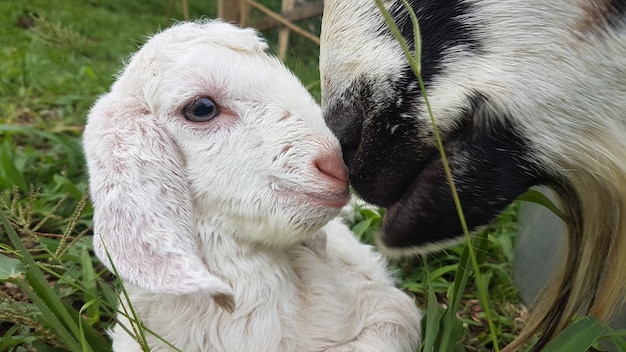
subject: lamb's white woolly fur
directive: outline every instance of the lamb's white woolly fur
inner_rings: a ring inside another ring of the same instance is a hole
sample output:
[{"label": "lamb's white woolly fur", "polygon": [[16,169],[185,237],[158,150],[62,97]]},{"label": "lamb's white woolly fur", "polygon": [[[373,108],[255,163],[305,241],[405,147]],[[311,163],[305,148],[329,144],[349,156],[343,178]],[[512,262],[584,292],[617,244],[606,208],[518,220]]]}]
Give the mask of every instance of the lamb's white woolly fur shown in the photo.
[{"label": "lamb's white woolly fur", "polygon": [[[112,262],[128,290],[131,304],[146,327],[183,351],[414,351],[419,343],[420,313],[409,296],[397,289],[382,257],[369,246],[360,244],[337,216],[347,200],[347,176],[341,158],[339,143],[325,125],[319,108],[299,81],[276,59],[264,53],[266,45],[252,29],[243,29],[218,21],[179,24],[152,37],[132,58],[109,92],[98,100],[89,115],[84,137],[94,209],[94,246],[98,257],[110,268]],[[190,122],[183,117],[185,108],[198,97],[211,97],[221,109],[221,114],[208,122]],[[112,334],[115,351],[141,351],[139,345],[125,328],[131,325],[121,312]],[[171,349],[149,332],[146,337],[153,352]]]}]

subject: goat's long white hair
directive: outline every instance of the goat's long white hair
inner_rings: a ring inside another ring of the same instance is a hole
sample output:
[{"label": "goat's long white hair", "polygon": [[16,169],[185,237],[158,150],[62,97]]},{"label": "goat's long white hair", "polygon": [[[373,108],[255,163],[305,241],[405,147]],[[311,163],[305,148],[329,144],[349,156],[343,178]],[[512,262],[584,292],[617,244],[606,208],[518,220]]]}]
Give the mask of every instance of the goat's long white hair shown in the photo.
[{"label": "goat's long white hair", "polygon": [[[546,184],[557,190],[567,217],[567,235],[558,272],[536,300],[524,332],[507,349],[515,350],[539,331],[540,337],[535,347],[539,349],[565,327],[577,311],[586,312],[606,322],[625,301],[626,286],[626,0],[410,0],[410,4],[418,16],[422,35],[422,72],[468,222],[473,230],[488,223],[531,185]],[[385,252],[396,255],[418,253],[450,243],[462,234],[438,153],[422,96],[407,61],[372,0],[326,0],[323,19],[320,66],[325,119],[342,144],[353,187],[365,200],[388,208],[379,242]],[[406,39],[412,44],[412,28],[408,13],[399,0],[384,1]]]}]

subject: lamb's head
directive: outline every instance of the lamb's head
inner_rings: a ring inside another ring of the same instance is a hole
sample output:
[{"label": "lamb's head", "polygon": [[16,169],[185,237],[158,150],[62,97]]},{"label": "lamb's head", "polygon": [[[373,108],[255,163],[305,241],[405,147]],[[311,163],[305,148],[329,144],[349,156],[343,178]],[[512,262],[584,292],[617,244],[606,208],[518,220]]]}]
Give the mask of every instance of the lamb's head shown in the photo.
[{"label": "lamb's head", "polygon": [[265,45],[252,29],[243,30],[221,22],[203,24],[189,23],[175,27],[151,40],[140,54],[142,67],[148,67],[145,98],[148,108],[170,134],[186,159],[186,175],[192,190],[196,215],[210,226],[224,226],[218,230],[232,232],[236,235],[269,244],[284,245],[300,241],[302,236],[314,232],[334,215],[347,199],[347,172],[342,162],[339,143],[324,123],[320,109],[300,82],[279,60],[264,53]]},{"label": "lamb's head", "polygon": [[[123,279],[150,290],[178,293],[198,292],[204,290],[228,293],[227,287],[210,276],[197,254],[200,231],[205,236],[215,233],[237,236],[239,240],[257,242],[267,246],[289,246],[299,242],[318,231],[322,225],[336,215],[348,199],[347,172],[342,161],[339,143],[324,123],[320,109],[300,82],[276,59],[264,53],[266,46],[253,30],[240,28],[218,21],[180,24],[154,36],[135,54],[108,94],[99,100],[90,114],[84,140],[95,210],[95,245],[97,253],[105,263],[109,261],[104,251],[103,242]],[[204,285],[199,277],[212,279]]]}]

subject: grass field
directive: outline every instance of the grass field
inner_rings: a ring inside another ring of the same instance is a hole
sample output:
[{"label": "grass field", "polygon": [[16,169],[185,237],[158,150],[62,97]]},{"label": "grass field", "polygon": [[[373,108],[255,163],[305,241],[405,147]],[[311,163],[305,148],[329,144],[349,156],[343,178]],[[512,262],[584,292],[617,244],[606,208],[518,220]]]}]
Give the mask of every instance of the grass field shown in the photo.
[{"label": "grass field", "polygon": [[[86,195],[87,179],[80,138],[87,111],[98,95],[106,92],[128,56],[151,34],[183,17],[179,2],[168,10],[168,1],[66,0],[8,0],[0,3],[0,207],[9,221],[0,232],[0,351],[58,351],[107,350],[109,343],[103,331],[113,322],[116,303],[114,279],[91,254],[92,209]],[[422,258],[393,262],[401,278],[401,287],[415,297],[416,303],[428,313],[425,325],[438,325],[434,351],[489,351],[495,350],[488,330],[485,312],[478,301],[474,280],[466,277],[467,287],[458,293],[460,278],[468,265],[464,245]],[[515,238],[517,209],[514,204],[496,223],[475,239],[484,284],[489,292],[492,316],[500,347],[512,340],[521,327],[525,313],[511,279],[511,263]],[[315,97],[319,99],[317,58],[318,48],[302,38],[293,35],[286,63],[301,79]],[[365,241],[370,241],[379,224],[382,211],[357,208],[352,230]],[[215,1],[189,1],[191,18],[214,17],[216,12]],[[276,30],[264,33],[275,51]],[[318,32],[319,18],[303,24]],[[264,2],[277,10],[279,0]],[[19,237],[11,236],[12,228]]]}]

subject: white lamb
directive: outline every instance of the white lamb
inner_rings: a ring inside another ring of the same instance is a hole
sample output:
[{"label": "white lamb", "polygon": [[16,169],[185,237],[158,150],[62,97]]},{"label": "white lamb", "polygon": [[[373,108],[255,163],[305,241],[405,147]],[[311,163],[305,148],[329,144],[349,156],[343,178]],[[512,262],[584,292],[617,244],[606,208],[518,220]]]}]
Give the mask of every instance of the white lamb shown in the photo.
[{"label": "white lamb", "polygon": [[[132,58],[109,93],[99,99],[89,115],[84,140],[95,213],[94,247],[98,256],[110,269],[112,261],[129,293],[130,301],[143,325],[182,351],[272,351],[414,351],[419,344],[420,314],[411,298],[396,288],[383,258],[370,247],[359,243],[336,217],[348,200],[347,172],[341,158],[339,143],[326,126],[318,106],[298,80],[275,58],[264,53],[266,45],[253,29],[243,29],[218,21],[180,24],[154,36]],[[121,313],[112,333],[115,351],[140,351],[127,318]],[[147,341],[152,351],[171,351],[165,342],[147,332]]]}]

